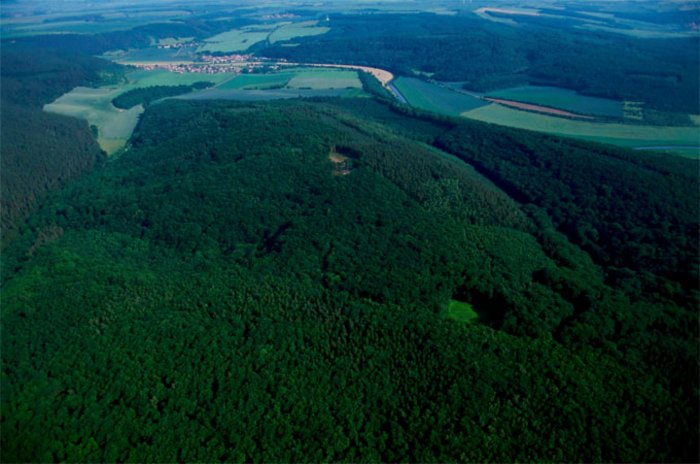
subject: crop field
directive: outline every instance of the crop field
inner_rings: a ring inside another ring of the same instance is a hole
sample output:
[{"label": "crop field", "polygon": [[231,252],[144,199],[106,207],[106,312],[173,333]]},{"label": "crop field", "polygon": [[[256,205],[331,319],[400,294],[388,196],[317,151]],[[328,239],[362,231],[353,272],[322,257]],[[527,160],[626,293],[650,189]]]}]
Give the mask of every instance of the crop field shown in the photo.
[{"label": "crop field", "polygon": [[573,91],[556,87],[538,86],[522,86],[489,92],[486,96],[551,107],[581,114],[623,118],[623,102],[614,100],[580,95]]},{"label": "crop field", "polygon": [[127,74],[128,84],[123,88],[122,92],[136,88],[155,86],[182,85],[190,85],[196,82],[207,81],[217,84],[231,78],[231,73],[206,74],[198,73],[175,73],[160,69],[158,70],[137,70]]},{"label": "crop field", "polygon": [[265,30],[254,30],[244,28],[237,29],[216,35],[205,40],[205,43],[196,50],[199,52],[243,52],[253,45],[267,39],[269,32]]},{"label": "crop field", "polygon": [[261,89],[278,88],[286,86],[289,81],[296,75],[292,72],[278,72],[280,73],[256,74],[241,74],[219,85],[218,88],[222,90],[235,89]]},{"label": "crop field", "polygon": [[361,89],[361,84],[355,70],[342,70],[319,68],[296,68],[277,72],[262,74],[240,74],[216,87],[221,90],[240,89],[257,90],[286,88],[291,89],[309,89],[313,90],[336,89]]},{"label": "crop field", "polygon": [[358,78],[357,71],[350,70],[313,69],[309,70],[296,72],[294,76],[287,85],[290,88],[303,88],[320,89],[343,88],[361,88],[362,85]]},{"label": "crop field", "polygon": [[458,322],[469,323],[477,321],[479,317],[478,313],[473,308],[471,304],[456,300],[450,300],[446,311],[445,316],[448,319],[454,320]]},{"label": "crop field", "polygon": [[407,101],[413,106],[438,113],[456,116],[468,111],[487,105],[488,103],[469,95],[457,92],[441,86],[413,78],[400,77],[393,81],[394,85]]},{"label": "crop field", "polygon": [[318,21],[305,21],[305,22],[286,24],[279,27],[271,33],[268,39],[271,43],[290,40],[297,37],[302,37],[326,34],[330,29],[330,27],[318,26]]},{"label": "crop field", "polygon": [[[594,141],[628,147],[662,146],[667,147],[679,146],[677,147],[697,146],[700,135],[700,128],[696,127],[653,126],[601,123],[582,121],[577,121],[517,110],[494,104],[468,111],[462,114],[464,117],[490,123]],[[674,151],[671,147],[666,151]]]}]

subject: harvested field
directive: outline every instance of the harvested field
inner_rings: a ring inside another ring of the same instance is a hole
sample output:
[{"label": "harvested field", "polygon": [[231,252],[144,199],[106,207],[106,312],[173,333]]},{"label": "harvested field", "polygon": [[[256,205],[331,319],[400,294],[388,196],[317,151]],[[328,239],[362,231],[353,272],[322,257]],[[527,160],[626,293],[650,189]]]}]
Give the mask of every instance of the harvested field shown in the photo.
[{"label": "harvested field", "polygon": [[487,97],[484,100],[494,103],[522,110],[531,111],[559,116],[569,117],[570,118],[594,120],[595,118],[570,112],[549,107],[514,101]]}]

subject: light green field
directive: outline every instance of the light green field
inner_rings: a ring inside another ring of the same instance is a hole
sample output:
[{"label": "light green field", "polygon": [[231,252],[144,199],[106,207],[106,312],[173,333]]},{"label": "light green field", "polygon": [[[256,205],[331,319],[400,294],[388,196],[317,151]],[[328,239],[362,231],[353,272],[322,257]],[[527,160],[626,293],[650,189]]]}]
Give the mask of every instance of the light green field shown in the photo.
[{"label": "light green field", "polygon": [[135,88],[147,87],[161,85],[161,86],[190,85],[196,82],[206,81],[215,83],[219,83],[231,78],[231,73],[206,74],[198,73],[182,73],[182,74],[170,72],[166,70],[158,69],[160,70],[139,70],[131,72],[126,76],[130,83],[125,86],[123,92]]},{"label": "light green field", "polygon": [[697,146],[700,142],[700,127],[690,127],[651,126],[597,123],[572,120],[512,109],[496,104],[486,106],[462,113],[463,117],[490,123],[559,135],[629,147],[658,146]]},{"label": "light green field", "polygon": [[478,314],[469,303],[456,300],[450,300],[445,314],[445,318],[464,323],[469,323],[476,322],[479,318]]},{"label": "light green field", "polygon": [[45,111],[61,114],[87,120],[89,124],[97,126],[98,130],[97,140],[103,150],[111,155],[123,147],[130,136],[137,123],[139,115],[145,110],[140,105],[128,110],[119,110],[111,105],[111,100],[122,92],[122,88],[110,88],[106,87],[95,89],[83,87],[78,87],[60,97],[52,103],[44,106]]},{"label": "light green field", "polygon": [[279,27],[271,33],[268,39],[271,43],[290,40],[297,37],[302,37],[326,34],[330,29],[330,27],[318,26],[317,27],[318,21],[306,21],[304,22],[287,24]]},{"label": "light green field", "polygon": [[186,85],[201,81],[220,82],[231,77],[230,74],[218,74],[210,75],[195,73],[176,74],[163,70],[156,70],[150,71],[140,70],[127,74],[128,81],[120,85],[95,88],[78,87],[60,97],[53,102],[44,106],[45,111],[66,115],[87,120],[89,124],[97,126],[98,130],[97,140],[104,151],[111,155],[119,150],[125,145],[137,123],[139,115],[143,112],[143,106],[138,106],[128,110],[116,109],[110,102],[117,96],[131,89],[161,85]]},{"label": "light green field", "polygon": [[266,31],[255,31],[239,29],[234,30],[219,34],[210,38],[206,39],[205,43],[198,48],[197,52],[220,52],[224,53],[231,52],[243,52],[253,45],[267,39],[269,33]]},{"label": "light green field", "polygon": [[330,89],[337,88],[361,88],[362,85],[355,70],[334,70],[333,69],[314,69],[296,72],[294,77],[288,82],[287,87],[292,88]]}]

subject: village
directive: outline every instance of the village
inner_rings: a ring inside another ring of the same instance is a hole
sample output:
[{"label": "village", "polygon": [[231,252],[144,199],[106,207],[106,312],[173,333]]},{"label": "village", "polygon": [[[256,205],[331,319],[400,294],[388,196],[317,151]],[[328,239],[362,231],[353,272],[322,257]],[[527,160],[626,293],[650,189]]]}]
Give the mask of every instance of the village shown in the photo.
[{"label": "village", "polygon": [[145,70],[154,70],[158,69],[180,74],[187,73],[193,73],[208,74],[254,72],[258,70],[270,71],[278,70],[280,66],[269,62],[264,58],[256,57],[255,60],[251,54],[230,54],[228,55],[203,55],[200,62],[164,62],[132,63],[132,65]]}]

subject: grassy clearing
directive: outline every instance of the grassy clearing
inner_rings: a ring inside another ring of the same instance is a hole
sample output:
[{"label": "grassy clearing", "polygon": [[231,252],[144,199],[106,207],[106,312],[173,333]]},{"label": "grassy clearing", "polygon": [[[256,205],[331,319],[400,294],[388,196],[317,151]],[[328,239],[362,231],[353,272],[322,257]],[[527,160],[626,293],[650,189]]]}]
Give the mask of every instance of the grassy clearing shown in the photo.
[{"label": "grassy clearing", "polygon": [[60,97],[52,103],[44,106],[45,111],[61,114],[87,120],[89,124],[97,126],[98,130],[97,140],[103,150],[109,154],[113,154],[125,145],[137,123],[139,115],[143,112],[143,106],[137,106],[129,110],[118,110],[112,106],[111,100],[122,92],[120,88],[103,88],[95,89],[83,87],[78,87]]},{"label": "grassy clearing", "polygon": [[413,78],[401,77],[392,82],[397,89],[412,106],[438,113],[456,116],[479,107],[486,105],[487,103],[475,97],[454,91],[444,87]]},{"label": "grassy clearing", "polygon": [[356,71],[344,70],[318,69],[312,69],[307,71],[302,71],[296,72],[294,76],[287,85],[290,88],[332,89],[333,88],[361,88],[362,86]]},{"label": "grassy clearing", "polygon": [[697,146],[700,138],[700,129],[696,127],[651,126],[601,123],[578,121],[522,111],[504,107],[496,104],[486,106],[468,111],[461,115],[467,118],[507,126],[594,141],[629,147],[658,146]]},{"label": "grassy clearing", "polygon": [[576,113],[598,116],[623,117],[623,102],[614,100],[580,95],[573,91],[555,87],[539,86],[522,86],[490,92],[486,96],[556,108]]},{"label": "grassy clearing", "polygon": [[450,300],[446,311],[445,312],[445,318],[464,323],[470,323],[478,321],[479,317],[478,313],[473,309],[472,305],[466,302],[462,302],[457,300]]},{"label": "grassy clearing", "polygon": [[318,21],[306,21],[304,22],[287,24],[280,27],[271,33],[268,39],[271,43],[290,40],[297,37],[302,37],[319,35],[327,33],[330,29],[330,27],[320,26],[317,27]]},{"label": "grassy clearing", "polygon": [[243,52],[253,45],[267,39],[269,32],[265,31],[256,31],[241,29],[234,30],[219,34],[210,38],[206,39],[205,43],[198,48],[197,52]]}]

